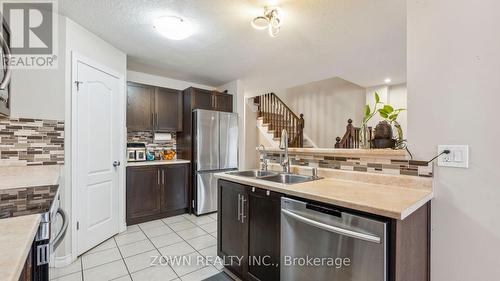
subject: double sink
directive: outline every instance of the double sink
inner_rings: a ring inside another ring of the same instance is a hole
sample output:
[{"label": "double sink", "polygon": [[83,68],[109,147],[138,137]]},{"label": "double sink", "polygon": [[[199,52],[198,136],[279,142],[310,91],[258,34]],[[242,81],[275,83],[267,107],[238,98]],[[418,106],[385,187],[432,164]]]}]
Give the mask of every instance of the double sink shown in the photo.
[{"label": "double sink", "polygon": [[248,171],[242,171],[230,172],[227,174],[233,175],[263,180],[273,182],[285,184],[293,184],[307,182],[316,180],[321,178],[317,177],[309,176],[294,174],[274,172],[261,170],[250,170]]}]

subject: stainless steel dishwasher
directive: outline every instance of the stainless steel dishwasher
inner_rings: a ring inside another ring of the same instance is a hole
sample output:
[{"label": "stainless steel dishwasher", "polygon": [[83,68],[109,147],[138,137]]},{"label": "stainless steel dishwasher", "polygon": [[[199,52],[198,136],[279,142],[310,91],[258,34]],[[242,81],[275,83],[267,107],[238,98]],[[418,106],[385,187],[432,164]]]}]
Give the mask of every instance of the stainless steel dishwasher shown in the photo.
[{"label": "stainless steel dishwasher", "polygon": [[304,280],[367,281],[388,281],[387,270],[387,243],[386,239],[387,225],[385,221],[352,214],[329,207],[311,203],[283,197],[281,203],[281,262],[280,277],[282,281]]}]

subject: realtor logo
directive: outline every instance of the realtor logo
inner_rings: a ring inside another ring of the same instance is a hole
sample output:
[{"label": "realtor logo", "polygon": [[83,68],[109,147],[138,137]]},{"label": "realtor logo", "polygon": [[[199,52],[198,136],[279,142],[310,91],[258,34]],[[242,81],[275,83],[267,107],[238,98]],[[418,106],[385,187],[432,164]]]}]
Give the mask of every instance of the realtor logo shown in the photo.
[{"label": "realtor logo", "polygon": [[57,4],[55,0],[38,0],[26,1],[18,0],[16,1],[2,1],[2,13],[4,20],[10,28],[10,46],[11,54],[10,58],[4,58],[12,68],[53,68],[57,67],[57,24],[58,19],[57,12]]}]

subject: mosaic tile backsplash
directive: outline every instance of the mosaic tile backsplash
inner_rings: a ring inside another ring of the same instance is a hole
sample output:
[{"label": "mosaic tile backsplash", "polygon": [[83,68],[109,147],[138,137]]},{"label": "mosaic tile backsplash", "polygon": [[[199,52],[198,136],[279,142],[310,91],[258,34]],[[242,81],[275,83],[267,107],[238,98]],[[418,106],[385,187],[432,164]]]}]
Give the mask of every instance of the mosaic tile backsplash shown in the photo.
[{"label": "mosaic tile backsplash", "polygon": [[64,164],[64,122],[62,121],[19,118],[19,119],[0,118],[0,165],[47,165]]},{"label": "mosaic tile backsplash", "polygon": [[42,186],[10,189],[4,190],[0,190],[0,218],[5,218],[47,212],[50,208],[58,189],[58,185],[51,185],[49,186]]},{"label": "mosaic tile backsplash", "polygon": [[171,149],[175,151],[176,149],[176,133],[171,133],[172,139],[168,141],[156,142],[154,140],[154,133],[147,131],[145,132],[128,132],[127,137],[127,142],[138,142],[145,143],[148,151],[162,151],[166,149]]},{"label": "mosaic tile backsplash", "polygon": [[[295,155],[290,153],[289,156],[291,165],[307,166],[321,168],[377,173],[383,174],[416,176],[429,177],[433,177],[433,164],[426,161],[405,160],[385,159],[378,159],[358,157],[319,156],[317,155]],[[276,153],[266,153],[267,157],[271,163],[280,163],[280,154]]]}]

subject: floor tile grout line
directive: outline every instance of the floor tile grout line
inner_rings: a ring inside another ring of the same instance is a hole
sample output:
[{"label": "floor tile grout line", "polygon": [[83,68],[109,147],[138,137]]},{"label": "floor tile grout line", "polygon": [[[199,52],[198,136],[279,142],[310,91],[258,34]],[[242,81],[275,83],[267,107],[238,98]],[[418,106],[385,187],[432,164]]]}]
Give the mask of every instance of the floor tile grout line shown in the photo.
[{"label": "floor tile grout line", "polygon": [[[130,278],[131,279],[132,279],[130,271],[127,264],[126,265],[125,258],[123,256],[122,252],[121,254],[121,250],[118,246],[118,243],[116,241],[114,237],[113,236],[113,241],[114,241],[116,246],[118,249],[118,251],[122,259],[123,264],[124,264],[127,271],[128,275]],[[120,278],[124,276],[119,276],[121,277],[117,277]],[[116,277],[115,279],[117,279]]]},{"label": "floor tile grout line", "polygon": [[[197,254],[205,258],[205,256],[199,251],[215,246],[213,245],[197,250],[187,241],[207,235],[215,238],[212,234],[199,226],[204,224],[195,223],[183,216],[184,221],[190,222],[195,225],[195,227],[179,230],[175,230],[171,228],[168,224],[163,221],[163,219],[158,219],[182,240],[176,243],[164,246],[165,247],[171,246],[177,244],[184,242],[193,248],[194,252],[191,252],[182,256],[193,254]],[[165,234],[157,235],[159,236],[150,237],[145,233],[143,228],[137,223],[138,231],[131,232],[130,234],[138,232],[142,232],[146,238],[136,241],[124,244],[119,246],[116,240],[117,234],[109,239],[113,239],[115,246],[108,249],[104,249],[90,254],[93,254],[112,249],[116,247],[120,255],[121,259],[125,265],[129,277],[132,278],[130,271],[125,261],[125,258],[121,252],[120,246],[123,247],[135,243],[147,240],[151,243],[156,251],[161,255],[160,249],[152,242],[151,238],[158,237]],[[184,239],[178,232],[194,228],[198,228],[202,230],[205,234],[187,239]],[[80,272],[82,276],[82,281],[84,280],[84,271],[88,270],[114,262],[118,261],[120,259],[104,263],[85,269],[83,267],[83,254],[80,259]],[[183,275],[178,275],[173,269],[170,264],[169,266],[178,279],[192,273],[199,271],[207,267],[211,266],[218,270],[214,265],[206,265],[201,268],[185,274]],[[128,258],[143,254],[148,251],[136,254],[126,257]],[[59,276],[58,278],[66,276],[75,273],[70,273],[63,276]],[[213,222],[205,223],[206,224],[212,223],[217,221],[212,218]],[[137,272],[147,269],[149,267],[136,271]],[[125,275],[115,278],[116,279],[124,277]]]},{"label": "floor tile grout line", "polygon": [[83,258],[84,257],[80,258],[80,266],[82,278],[82,281],[84,281],[84,277],[83,264]]},{"label": "floor tile grout line", "polygon": [[[160,258],[161,256],[162,258],[162,254],[158,248],[153,242],[146,234],[140,226],[139,224],[139,228],[144,234],[156,250],[158,253]],[[175,271],[170,264],[168,266],[177,277],[177,278],[181,278],[180,277]],[[173,231],[176,232],[168,226],[162,219],[159,219],[161,222]],[[142,270],[144,270],[151,267],[152,266],[150,266],[146,268]],[[141,270],[137,271],[137,272],[141,271]]]},{"label": "floor tile grout line", "polygon": [[[205,259],[206,259],[204,255],[202,254],[196,249],[185,239],[174,230],[172,229],[182,240],[195,250],[195,252],[193,252],[193,253],[197,252],[196,253],[201,256]],[[187,275],[198,271],[209,266],[205,266],[197,270],[195,270],[193,271],[180,276],[178,275],[179,279],[180,278]],[[201,229],[207,233],[209,236],[211,235],[204,230],[205,229],[199,228]],[[205,248],[202,249],[205,249],[213,246],[213,245]],[[175,271],[175,270],[173,271],[177,274]],[[192,253],[188,253],[191,254],[193,254]],[[185,219],[188,220],[190,219]],[[186,255],[181,255],[184,256]],[[180,231],[182,231],[181,229]],[[202,250],[201,248],[200,250]],[[213,266],[212,264],[211,266]],[[161,255],[161,252],[160,253]]]}]

